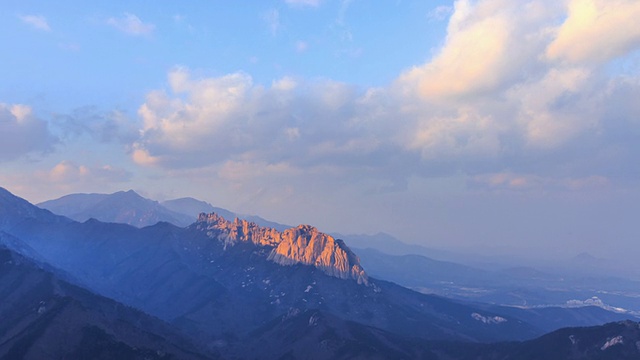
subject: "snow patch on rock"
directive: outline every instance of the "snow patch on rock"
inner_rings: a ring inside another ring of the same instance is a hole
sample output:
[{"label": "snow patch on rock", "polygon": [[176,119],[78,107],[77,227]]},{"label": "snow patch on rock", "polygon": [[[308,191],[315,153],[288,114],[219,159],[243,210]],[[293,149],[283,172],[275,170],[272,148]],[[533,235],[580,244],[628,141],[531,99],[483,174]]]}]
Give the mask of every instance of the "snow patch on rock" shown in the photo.
[{"label": "snow patch on rock", "polygon": [[616,337],[609,339],[605,343],[601,348],[603,351],[610,347],[620,344],[623,344],[623,337],[621,336],[616,336]]}]

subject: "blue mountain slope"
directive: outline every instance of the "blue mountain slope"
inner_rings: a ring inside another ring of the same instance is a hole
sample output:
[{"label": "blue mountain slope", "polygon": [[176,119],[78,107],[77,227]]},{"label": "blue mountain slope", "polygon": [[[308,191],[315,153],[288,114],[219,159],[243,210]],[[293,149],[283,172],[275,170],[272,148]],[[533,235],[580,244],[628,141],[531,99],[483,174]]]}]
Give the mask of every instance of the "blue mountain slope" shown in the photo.
[{"label": "blue mountain slope", "polygon": [[[140,229],[128,225],[107,223],[91,220],[83,223],[51,221],[48,217],[25,219],[20,226],[9,229],[11,234],[25,241],[51,264],[71,274],[101,294],[136,307],[178,325],[182,328],[205,337],[228,341],[237,341],[252,330],[293,308],[300,309],[318,308],[344,319],[358,322],[402,335],[409,335],[432,339],[483,341],[530,338],[542,332],[520,320],[434,296],[423,295],[394,284],[373,279],[374,286],[358,285],[355,281],[335,278],[312,266],[301,265],[283,266],[268,260],[269,248],[248,243],[240,243],[230,246],[211,236],[206,228],[197,224],[183,229],[164,223]],[[472,317],[475,312],[484,316],[504,318],[504,322],[487,324]]]}]

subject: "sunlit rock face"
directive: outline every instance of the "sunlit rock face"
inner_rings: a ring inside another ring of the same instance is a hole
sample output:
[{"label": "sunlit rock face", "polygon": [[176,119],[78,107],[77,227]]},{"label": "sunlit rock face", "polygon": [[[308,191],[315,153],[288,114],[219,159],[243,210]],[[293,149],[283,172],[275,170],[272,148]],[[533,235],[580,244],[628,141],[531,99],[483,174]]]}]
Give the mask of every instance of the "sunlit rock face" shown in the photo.
[{"label": "sunlit rock face", "polygon": [[249,242],[259,246],[268,247],[272,249],[267,259],[282,265],[292,265],[299,264],[312,265],[331,276],[343,279],[354,279],[360,284],[368,285],[368,277],[361,265],[357,256],[348,248],[344,242],[321,232],[317,228],[307,225],[303,225],[280,232],[271,228],[261,227],[254,223],[236,218],[233,223],[214,213],[210,214],[200,214],[197,225],[199,229],[206,231],[208,236],[222,241],[225,247],[234,245],[239,242]]}]

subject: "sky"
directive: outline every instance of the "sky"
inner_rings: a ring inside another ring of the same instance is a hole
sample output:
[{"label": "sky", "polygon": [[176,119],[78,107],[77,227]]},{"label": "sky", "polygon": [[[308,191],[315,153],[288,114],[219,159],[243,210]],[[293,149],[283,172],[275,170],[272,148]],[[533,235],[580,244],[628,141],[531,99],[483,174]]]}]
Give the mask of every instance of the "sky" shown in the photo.
[{"label": "sky", "polygon": [[326,232],[367,233],[387,232],[406,242],[441,248],[567,258],[585,251],[597,257],[634,259],[640,248],[640,30],[640,2],[636,0],[494,0],[418,1],[310,0],[243,1],[241,6],[220,0],[181,2],[157,0],[107,2],[4,0],[0,6],[0,185],[34,203],[73,193],[107,193],[131,189],[157,201],[189,196],[241,213],[254,214],[286,224],[311,224]]}]

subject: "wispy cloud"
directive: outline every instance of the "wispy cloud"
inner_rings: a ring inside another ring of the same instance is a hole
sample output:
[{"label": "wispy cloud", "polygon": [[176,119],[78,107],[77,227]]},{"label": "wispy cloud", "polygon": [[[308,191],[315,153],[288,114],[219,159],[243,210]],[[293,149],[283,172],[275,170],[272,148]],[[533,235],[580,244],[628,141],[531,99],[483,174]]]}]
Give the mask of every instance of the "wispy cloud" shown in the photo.
[{"label": "wispy cloud", "polygon": [[110,165],[96,166],[90,166],[78,164],[73,161],[65,160],[55,165],[51,170],[46,173],[43,177],[54,183],[59,183],[67,185],[73,184],[98,182],[102,183],[119,182],[127,181],[132,177],[131,173],[123,169],[114,167]]},{"label": "wispy cloud", "polygon": [[129,13],[125,13],[119,18],[112,17],[106,20],[107,24],[121,31],[130,35],[138,36],[145,35],[149,35],[153,33],[155,29],[155,25],[151,23],[146,23],[142,21],[139,17],[133,14]]},{"label": "wispy cloud", "polygon": [[272,35],[276,35],[280,29],[281,26],[280,21],[280,15],[278,9],[270,9],[262,14],[262,18],[268,27],[268,28]]},{"label": "wispy cloud", "polygon": [[308,48],[308,44],[306,41],[298,40],[295,45],[296,51],[300,53],[305,52]]},{"label": "wispy cloud", "polygon": [[17,17],[26,24],[38,30],[47,31],[52,31],[45,17],[41,15],[21,15]]},{"label": "wispy cloud", "polygon": [[321,4],[322,0],[285,0],[285,1],[288,5],[295,6],[316,7],[317,7]]},{"label": "wispy cloud", "polygon": [[447,6],[441,5],[442,6],[438,6],[432,10],[428,13],[428,17],[431,19],[440,21],[445,19],[450,15],[453,13],[453,9],[451,6]]}]

